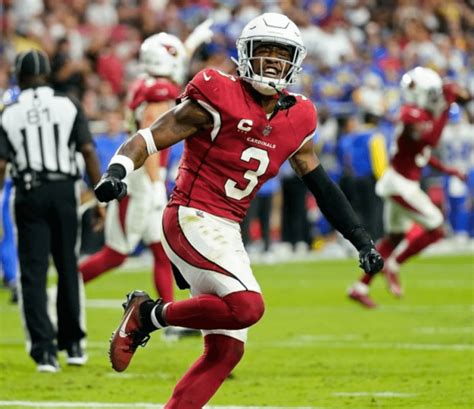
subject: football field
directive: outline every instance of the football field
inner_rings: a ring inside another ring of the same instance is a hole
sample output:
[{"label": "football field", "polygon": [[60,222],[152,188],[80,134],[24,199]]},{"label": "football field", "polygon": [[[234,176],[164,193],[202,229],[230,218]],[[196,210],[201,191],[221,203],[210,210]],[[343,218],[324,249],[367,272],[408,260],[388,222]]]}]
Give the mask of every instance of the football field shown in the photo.
[{"label": "football field", "polygon": [[[355,260],[308,262],[255,267],[255,273],[261,285],[266,301],[266,312],[263,318],[251,331],[243,360],[208,405],[214,408],[306,408],[329,409],[414,408],[473,409],[474,405],[474,306],[474,257],[460,256],[418,258],[408,263],[402,270],[402,281],[406,294],[402,300],[395,299],[387,292],[382,277],[376,280],[372,293],[381,306],[375,310],[367,310],[346,299],[346,289],[359,275]],[[66,366],[64,356],[59,356],[62,369],[58,374],[39,374],[24,348],[24,337],[18,308],[7,303],[9,294],[3,289],[0,293],[0,408],[159,408],[168,398],[175,383],[191,363],[201,354],[202,343],[199,337],[173,342],[163,342],[159,332],[154,333],[147,346],[138,350],[128,370],[121,374],[113,372],[108,361],[108,339],[120,320],[124,295],[130,290],[138,288],[153,292],[150,271],[117,270],[103,276],[86,286],[89,364],[81,368]],[[188,293],[179,291],[176,296],[184,298]]]}]

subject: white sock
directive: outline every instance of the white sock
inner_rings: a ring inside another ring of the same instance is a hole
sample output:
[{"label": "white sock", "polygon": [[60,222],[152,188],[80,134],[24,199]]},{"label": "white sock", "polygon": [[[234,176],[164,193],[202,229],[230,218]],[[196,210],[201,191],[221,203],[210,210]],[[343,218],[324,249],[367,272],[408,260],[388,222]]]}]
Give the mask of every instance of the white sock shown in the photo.
[{"label": "white sock", "polygon": [[[164,326],[160,324],[156,317],[155,311],[157,307],[156,305],[152,310],[151,313],[151,320],[154,326],[159,329],[163,328]],[[162,315],[164,316],[165,311],[167,307],[170,303],[168,303],[164,305],[162,309]],[[164,321],[164,318],[163,319]]]}]

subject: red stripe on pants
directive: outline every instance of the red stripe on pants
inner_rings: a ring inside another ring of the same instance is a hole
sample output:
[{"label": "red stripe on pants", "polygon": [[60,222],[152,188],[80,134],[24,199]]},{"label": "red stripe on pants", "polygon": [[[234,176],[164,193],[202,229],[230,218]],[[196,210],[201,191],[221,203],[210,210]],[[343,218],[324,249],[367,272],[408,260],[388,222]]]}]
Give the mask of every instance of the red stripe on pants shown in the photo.
[{"label": "red stripe on pants", "polygon": [[186,237],[180,225],[179,218],[179,207],[174,205],[166,206],[163,216],[163,228],[165,237],[168,244],[176,255],[178,256],[189,264],[200,269],[214,271],[229,276],[233,277],[233,274],[207,258],[196,249],[191,244]]}]

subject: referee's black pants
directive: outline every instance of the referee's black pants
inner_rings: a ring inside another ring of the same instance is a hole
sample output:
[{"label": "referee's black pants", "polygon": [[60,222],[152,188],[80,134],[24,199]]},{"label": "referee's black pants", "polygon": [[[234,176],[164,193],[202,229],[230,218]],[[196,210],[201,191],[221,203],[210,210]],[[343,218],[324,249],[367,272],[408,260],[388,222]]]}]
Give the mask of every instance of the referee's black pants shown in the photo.
[{"label": "referee's black pants", "polygon": [[[79,276],[77,268],[76,243],[78,228],[77,206],[75,192],[75,184],[73,180],[46,183],[31,190],[16,189],[15,211],[18,233],[18,248],[21,276],[21,291],[24,317],[31,342],[30,356],[37,362],[45,351],[55,354],[57,350],[67,349],[71,344],[78,341],[85,336],[80,324],[80,299]],[[56,333],[47,311],[47,275],[50,252],[58,273],[58,283],[56,304],[58,321]]]}]

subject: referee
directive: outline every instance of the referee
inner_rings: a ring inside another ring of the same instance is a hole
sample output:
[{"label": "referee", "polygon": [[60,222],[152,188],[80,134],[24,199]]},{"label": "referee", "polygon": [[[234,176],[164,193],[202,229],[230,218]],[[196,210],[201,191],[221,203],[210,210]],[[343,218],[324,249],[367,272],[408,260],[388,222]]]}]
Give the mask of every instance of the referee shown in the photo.
[{"label": "referee", "polygon": [[[49,58],[43,52],[32,50],[18,54],[15,62],[15,72],[21,92],[16,102],[5,107],[0,117],[0,190],[3,186],[6,164],[10,162],[16,191],[14,204],[17,227],[22,307],[31,346],[30,353],[40,372],[55,372],[59,370],[57,350],[67,351],[67,363],[71,365],[82,365],[87,361],[80,342],[86,333],[81,327],[79,277],[77,266],[76,243],[78,232],[77,194],[76,181],[81,177],[76,159],[76,150],[83,154],[89,179],[95,186],[100,177],[98,160],[85,117],[78,102],[67,96],[56,93],[47,83],[50,70]],[[47,272],[50,252],[58,273],[57,312],[57,333],[47,313]]]}]

